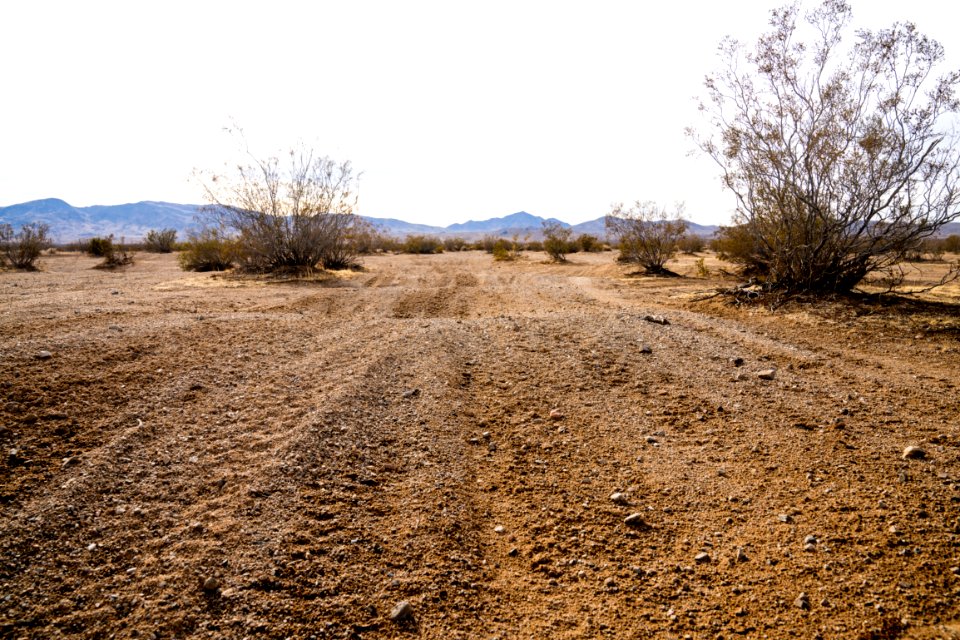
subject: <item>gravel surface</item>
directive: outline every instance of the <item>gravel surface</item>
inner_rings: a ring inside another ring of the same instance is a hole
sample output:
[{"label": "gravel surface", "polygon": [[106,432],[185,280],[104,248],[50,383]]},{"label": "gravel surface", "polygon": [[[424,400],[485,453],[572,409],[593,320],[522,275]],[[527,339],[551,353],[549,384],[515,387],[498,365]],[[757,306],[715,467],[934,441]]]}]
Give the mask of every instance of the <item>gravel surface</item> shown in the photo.
[{"label": "gravel surface", "polygon": [[704,280],[630,277],[606,254],[571,256],[572,265],[545,265],[542,255],[502,265],[481,252],[366,258],[365,270],[290,282],[180,272],[173,256],[139,254],[134,266],[115,273],[92,269],[96,261],[73,253],[43,258],[40,272],[0,274],[0,638],[205,638],[960,638],[960,322],[956,314],[836,303],[740,308],[696,298],[712,286]]}]

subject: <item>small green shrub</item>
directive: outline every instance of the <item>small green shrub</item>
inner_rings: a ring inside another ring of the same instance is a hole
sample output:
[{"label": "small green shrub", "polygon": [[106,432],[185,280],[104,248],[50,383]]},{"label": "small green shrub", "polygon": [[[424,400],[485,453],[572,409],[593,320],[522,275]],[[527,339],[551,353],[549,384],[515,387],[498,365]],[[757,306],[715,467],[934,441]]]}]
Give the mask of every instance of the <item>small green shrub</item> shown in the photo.
[{"label": "small green shrub", "polygon": [[94,257],[108,257],[113,251],[113,235],[105,237],[93,237],[86,241],[85,252]]},{"label": "small green shrub", "polygon": [[572,231],[569,227],[565,227],[561,223],[553,221],[544,221],[542,227],[544,236],[543,245],[544,249],[553,262],[566,262],[566,254],[571,252],[571,245],[570,238]]},{"label": "small green shrub", "polygon": [[500,238],[495,241],[493,245],[492,252],[495,261],[511,261],[516,260],[519,256],[519,250],[514,243],[504,238]]},{"label": "small green shrub", "polygon": [[148,231],[143,242],[143,249],[149,252],[162,253],[171,253],[176,246],[176,241],[177,231],[174,229],[164,229],[160,231],[154,230]]},{"label": "small green shrub", "polygon": [[178,261],[182,269],[186,271],[221,271],[231,268],[235,263],[237,256],[237,250],[236,241],[215,228],[207,228],[198,232],[192,233],[178,256]]},{"label": "small green shrub", "polygon": [[705,258],[701,257],[695,261],[695,266],[698,277],[703,278],[709,278],[711,274],[709,268],[705,264]]}]

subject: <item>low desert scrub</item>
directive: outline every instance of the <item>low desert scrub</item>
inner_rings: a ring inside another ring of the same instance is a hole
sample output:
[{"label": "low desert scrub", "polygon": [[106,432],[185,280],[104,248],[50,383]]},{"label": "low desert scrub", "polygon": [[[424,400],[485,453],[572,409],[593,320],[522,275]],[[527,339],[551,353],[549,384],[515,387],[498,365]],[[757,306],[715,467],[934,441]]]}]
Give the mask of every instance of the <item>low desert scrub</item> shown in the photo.
[{"label": "low desert scrub", "polygon": [[10,224],[0,224],[0,267],[5,263],[16,269],[27,270],[36,270],[35,262],[42,252],[51,245],[49,234],[49,226],[44,223],[23,224],[19,232],[15,232]]},{"label": "low desert scrub", "polygon": [[516,238],[509,240],[505,238],[500,238],[494,241],[491,252],[495,261],[513,261],[519,258],[522,245]]},{"label": "low desert scrub", "polygon": [[553,262],[561,263],[566,261],[566,254],[571,252],[571,246],[570,238],[572,234],[572,230],[558,222],[554,221],[544,221],[542,225],[542,230],[544,236],[543,245],[544,250]]},{"label": "low desert scrub", "polygon": [[112,253],[114,249],[113,240],[113,235],[103,237],[93,237],[81,243],[84,252],[93,257],[106,257]]},{"label": "low desert scrub", "polygon": [[444,252],[444,244],[440,239],[435,236],[425,235],[408,235],[401,246],[402,253],[412,254],[435,254]]},{"label": "low desert scrub", "polygon": [[573,242],[574,246],[580,251],[587,252],[600,252],[604,250],[604,244],[595,236],[588,234],[580,234]]},{"label": "low desert scrub", "polygon": [[150,230],[146,235],[143,242],[143,249],[148,252],[161,253],[172,253],[176,247],[176,241],[177,231],[174,229],[164,229],[162,230]]},{"label": "low desert scrub", "polygon": [[702,278],[708,278],[712,275],[710,269],[706,266],[705,262],[705,258],[701,257],[694,262],[697,275],[697,277]]},{"label": "low desert scrub", "polygon": [[182,269],[188,271],[222,271],[230,268],[234,265],[237,250],[236,241],[214,228],[207,228],[190,234],[177,258]]},{"label": "low desert scrub", "polygon": [[703,251],[706,246],[706,242],[703,237],[696,234],[686,234],[681,237],[678,243],[679,250],[685,254],[694,255]]},{"label": "low desert scrub", "polygon": [[466,240],[460,237],[452,237],[443,239],[444,250],[451,252],[465,251],[468,246]]},{"label": "low desert scrub", "polygon": [[[364,255],[370,255],[397,250],[398,244],[396,240],[383,233],[380,229],[358,217],[355,221],[354,229],[346,235],[345,239],[355,256]],[[355,259],[350,261],[356,263]]]},{"label": "low desert scrub", "polygon": [[105,239],[96,239],[98,240],[107,240],[99,244],[98,249],[104,260],[95,267],[101,269],[112,269],[132,264],[134,261],[134,253],[129,247],[125,246],[122,239],[120,243],[114,243],[112,235]]}]

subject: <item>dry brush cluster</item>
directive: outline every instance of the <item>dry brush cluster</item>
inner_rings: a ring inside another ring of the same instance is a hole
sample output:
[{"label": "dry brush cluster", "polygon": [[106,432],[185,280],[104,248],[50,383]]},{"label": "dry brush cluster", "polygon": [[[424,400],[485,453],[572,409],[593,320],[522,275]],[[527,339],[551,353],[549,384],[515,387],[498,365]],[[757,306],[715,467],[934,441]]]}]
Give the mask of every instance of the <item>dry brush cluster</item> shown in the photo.
[{"label": "dry brush cluster", "polygon": [[35,270],[35,262],[44,250],[51,246],[50,228],[46,223],[36,223],[24,224],[17,232],[10,224],[2,223],[0,227],[0,267],[7,266],[15,269],[26,270]]}]

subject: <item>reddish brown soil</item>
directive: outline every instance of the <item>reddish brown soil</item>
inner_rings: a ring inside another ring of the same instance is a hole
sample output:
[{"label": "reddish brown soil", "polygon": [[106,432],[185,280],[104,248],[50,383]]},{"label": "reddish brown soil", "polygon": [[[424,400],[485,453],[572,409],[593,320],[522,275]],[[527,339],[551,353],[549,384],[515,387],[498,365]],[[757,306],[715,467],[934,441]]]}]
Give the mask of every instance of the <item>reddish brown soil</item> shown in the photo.
[{"label": "reddish brown soil", "polygon": [[[93,269],[94,260],[69,253],[43,259],[41,273],[0,273],[0,636],[14,638],[783,638],[958,638],[960,629],[960,316],[949,308],[838,303],[794,304],[774,311],[692,300],[712,284],[700,279],[625,278],[610,254],[572,256],[574,264],[496,263],[482,253],[368,258],[365,271],[312,282],[281,283],[179,272],[174,257],[141,254],[133,267],[113,273]],[[395,623],[388,615],[401,600],[411,603],[413,617]],[[902,460],[907,445],[922,446],[926,459]],[[625,525],[632,513],[641,513],[647,527]],[[668,326],[644,321],[647,314],[666,317]],[[757,378],[763,369],[777,369],[773,381]]]}]

